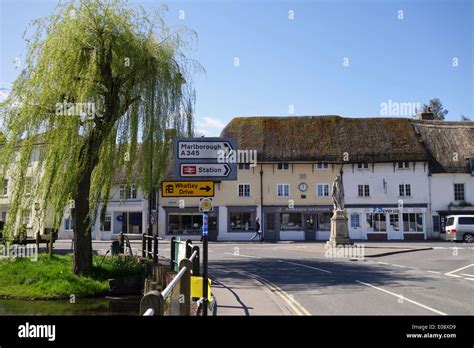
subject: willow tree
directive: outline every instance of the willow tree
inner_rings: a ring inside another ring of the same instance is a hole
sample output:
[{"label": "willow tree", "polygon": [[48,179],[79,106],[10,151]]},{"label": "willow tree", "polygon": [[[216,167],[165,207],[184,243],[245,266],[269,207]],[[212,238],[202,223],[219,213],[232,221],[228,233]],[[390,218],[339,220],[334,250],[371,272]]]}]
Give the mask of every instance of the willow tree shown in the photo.
[{"label": "willow tree", "polygon": [[[151,188],[160,179],[166,165],[167,154],[166,130],[172,127],[178,135],[190,135],[192,131],[192,111],[194,96],[192,85],[192,75],[200,66],[188,57],[195,34],[186,28],[172,30],[166,26],[161,15],[163,8],[155,11],[151,17],[141,8],[133,7],[120,0],[103,1],[83,0],[59,5],[51,16],[31,22],[32,33],[25,35],[28,51],[24,68],[14,83],[8,98],[1,104],[5,141],[0,150],[1,177],[9,176],[14,183],[5,234],[13,236],[22,225],[22,213],[34,205],[39,219],[51,221],[52,227],[58,228],[69,205],[73,222],[74,238],[73,272],[77,274],[89,274],[92,268],[92,250],[91,227],[99,215],[103,221],[108,200],[117,169],[125,173],[125,184],[131,184],[132,173],[139,174],[134,180],[149,196]],[[30,165],[32,156],[37,156],[34,166]]]}]

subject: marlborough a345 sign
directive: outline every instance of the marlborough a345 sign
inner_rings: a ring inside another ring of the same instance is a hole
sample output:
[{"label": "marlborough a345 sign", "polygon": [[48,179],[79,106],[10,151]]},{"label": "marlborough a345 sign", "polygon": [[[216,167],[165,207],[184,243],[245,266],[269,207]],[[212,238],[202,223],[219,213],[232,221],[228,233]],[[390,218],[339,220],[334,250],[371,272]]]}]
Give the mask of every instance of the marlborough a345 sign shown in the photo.
[{"label": "marlborough a345 sign", "polygon": [[179,180],[185,179],[192,180],[210,180],[214,181],[237,180],[237,163],[218,163],[219,156],[222,152],[229,153],[236,150],[236,144],[234,140],[229,138],[177,138],[174,143],[174,179]]}]

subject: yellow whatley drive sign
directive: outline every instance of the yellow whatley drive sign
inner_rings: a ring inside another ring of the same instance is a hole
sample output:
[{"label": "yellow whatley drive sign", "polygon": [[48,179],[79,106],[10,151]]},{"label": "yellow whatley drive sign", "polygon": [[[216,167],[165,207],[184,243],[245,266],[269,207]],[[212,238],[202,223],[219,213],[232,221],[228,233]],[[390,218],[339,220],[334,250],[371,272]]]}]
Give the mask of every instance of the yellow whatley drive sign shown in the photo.
[{"label": "yellow whatley drive sign", "polygon": [[214,183],[210,181],[201,181],[197,182],[183,181],[163,181],[162,184],[162,197],[214,197]]}]

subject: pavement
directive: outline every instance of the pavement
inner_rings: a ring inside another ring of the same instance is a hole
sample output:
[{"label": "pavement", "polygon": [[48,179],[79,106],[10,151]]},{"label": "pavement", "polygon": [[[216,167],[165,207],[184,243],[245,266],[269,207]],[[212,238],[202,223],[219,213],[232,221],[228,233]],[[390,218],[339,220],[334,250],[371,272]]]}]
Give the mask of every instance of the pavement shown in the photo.
[{"label": "pavement", "polygon": [[[474,244],[452,243],[443,241],[403,242],[370,242],[364,241],[355,243],[363,246],[362,255],[352,255],[339,252],[328,253],[322,242],[245,243],[209,242],[209,273],[213,283],[212,290],[217,300],[217,315],[456,315],[474,315]],[[94,242],[94,249],[101,254],[111,246],[109,242]],[[160,241],[160,253],[169,258],[170,241]],[[138,251],[141,245],[132,241],[132,248]],[[55,247],[68,244],[61,241]],[[200,241],[193,244],[201,245]]]}]

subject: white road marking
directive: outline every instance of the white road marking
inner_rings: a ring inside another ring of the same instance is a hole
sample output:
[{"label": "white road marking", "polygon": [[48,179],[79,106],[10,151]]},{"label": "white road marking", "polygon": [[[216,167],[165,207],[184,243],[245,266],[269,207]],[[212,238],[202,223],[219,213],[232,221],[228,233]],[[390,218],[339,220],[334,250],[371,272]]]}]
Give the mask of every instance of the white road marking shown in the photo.
[{"label": "white road marking", "polygon": [[437,250],[442,249],[448,249],[445,247],[433,247],[433,249]]},{"label": "white road marking", "polygon": [[467,280],[474,281],[474,278],[463,278]]},{"label": "white road marking", "polygon": [[439,275],[443,274],[441,272],[433,271],[428,270],[427,272],[437,274],[441,274]]},{"label": "white road marking", "polygon": [[474,275],[471,274],[461,273],[461,275],[469,277],[474,277]]},{"label": "white road marking", "polygon": [[455,270],[445,273],[445,275],[455,277],[461,277],[461,276],[453,274],[454,273],[458,272],[464,269],[474,266],[474,264],[470,264],[470,265],[465,266]]},{"label": "white road marking", "polygon": [[330,271],[315,267],[302,264],[286,261],[277,260],[279,261],[277,262],[286,263],[303,267],[316,270],[327,273],[333,273]]},{"label": "white road marking", "polygon": [[390,264],[393,266],[402,268],[406,268],[406,266],[395,264]]},{"label": "white road marking", "polygon": [[377,261],[376,262],[376,263],[386,265],[388,265],[388,263]]},{"label": "white road marking", "polygon": [[237,253],[224,252],[224,254],[235,256],[239,256],[243,257],[254,258],[261,259],[262,257],[255,256],[251,255],[241,254],[240,253],[236,254]]},{"label": "white road marking", "polygon": [[355,281],[357,282],[364,285],[389,294],[396,297],[408,302],[409,302],[418,306],[424,308],[440,315],[447,315],[447,313],[442,312],[433,308],[418,302],[410,299],[402,295],[397,294],[379,287],[357,280]]}]

